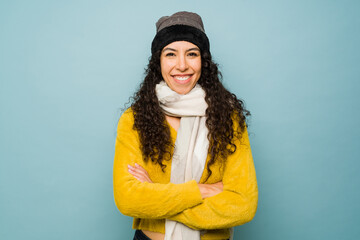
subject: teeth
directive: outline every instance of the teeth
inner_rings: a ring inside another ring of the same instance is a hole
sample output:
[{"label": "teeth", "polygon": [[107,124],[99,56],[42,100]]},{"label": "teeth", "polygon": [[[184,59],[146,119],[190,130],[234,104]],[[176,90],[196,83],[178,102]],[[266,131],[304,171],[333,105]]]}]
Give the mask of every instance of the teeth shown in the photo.
[{"label": "teeth", "polygon": [[185,76],[181,77],[179,76],[174,77],[178,80],[183,81],[187,80],[190,76]]}]

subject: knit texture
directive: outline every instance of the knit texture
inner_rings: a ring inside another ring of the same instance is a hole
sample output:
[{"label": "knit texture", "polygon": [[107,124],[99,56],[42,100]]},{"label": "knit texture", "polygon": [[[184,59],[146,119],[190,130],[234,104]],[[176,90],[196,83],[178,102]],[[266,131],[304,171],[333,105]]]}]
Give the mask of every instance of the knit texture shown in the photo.
[{"label": "knit texture", "polygon": [[210,52],[210,44],[208,39],[206,35],[200,30],[194,27],[185,25],[174,25],[163,29],[158,33],[157,33],[152,42],[151,50],[153,55],[157,51],[162,49],[169,44],[176,41],[187,41],[192,43],[199,47],[202,53],[205,52]]},{"label": "knit texture", "polygon": [[170,16],[164,16],[159,19],[156,24],[156,34],[152,42],[151,50],[153,54],[158,51],[162,49],[169,44],[176,41],[187,41],[192,43],[199,47],[202,53],[206,52],[210,53],[210,44],[208,39],[205,33],[204,26],[201,18],[198,14],[190,12],[183,11],[181,12],[177,12]]},{"label": "knit texture", "polygon": [[[174,91],[162,80],[156,87],[156,94],[161,107],[166,115],[169,113],[173,116],[180,117],[180,125],[177,131],[177,138],[175,143],[174,152],[172,159],[170,182],[178,184],[184,183],[193,179],[199,182],[205,167],[207,157],[209,142],[208,137],[208,130],[206,126],[206,110],[208,106],[205,100],[205,92],[200,85],[196,84],[192,90],[186,94],[180,94]],[[200,240],[200,231],[192,229],[179,222],[166,219],[165,226],[165,240]]]},{"label": "knit texture", "polygon": [[[124,215],[134,217],[133,228],[165,233],[165,219],[181,222],[191,228],[202,231],[201,239],[226,239],[230,237],[229,228],[251,221],[256,212],[258,197],[256,177],[247,131],[243,133],[242,139],[235,141],[237,148],[236,152],[228,157],[226,166],[216,163],[211,166],[212,176],[205,182],[208,172],[206,166],[199,183],[215,183],[222,180],[224,187],[223,192],[210,198],[202,199],[197,183],[193,180],[180,184],[170,183],[171,161],[163,161],[166,167],[163,173],[159,165],[150,161],[144,162],[140,148],[140,143],[137,131],[133,129],[134,119],[132,110],[128,109],[119,120],[115,149],[113,176],[114,196],[117,207]],[[148,172],[153,183],[141,182],[134,178],[127,170],[127,164],[133,165],[139,163]],[[173,143],[175,143],[177,132],[169,126]],[[234,129],[238,128],[238,124],[234,124]]]},{"label": "knit texture", "polygon": [[159,19],[156,24],[156,28],[157,32],[158,32],[167,27],[175,25],[186,25],[194,27],[200,30],[205,33],[204,26],[201,18],[198,14],[190,12],[182,11],[180,12],[174,13],[173,15],[169,16],[164,16]]}]

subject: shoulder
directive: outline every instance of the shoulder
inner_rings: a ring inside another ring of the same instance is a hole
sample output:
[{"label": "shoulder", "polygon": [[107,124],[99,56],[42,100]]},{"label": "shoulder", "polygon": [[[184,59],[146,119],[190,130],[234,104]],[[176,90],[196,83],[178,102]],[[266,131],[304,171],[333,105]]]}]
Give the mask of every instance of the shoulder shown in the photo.
[{"label": "shoulder", "polygon": [[241,118],[238,111],[234,111],[232,114],[231,118],[233,122],[233,126],[234,136],[235,143],[242,145],[249,145],[248,127],[246,121],[241,121]]},{"label": "shoulder", "polygon": [[231,118],[233,123],[233,127],[234,131],[241,133],[247,131],[247,127],[246,120],[244,121],[242,121],[240,115],[238,111],[234,110],[232,113]]},{"label": "shoulder", "polygon": [[125,111],[121,116],[118,122],[118,131],[125,128],[128,129],[129,127],[132,128],[134,123],[134,115],[133,111],[131,108],[131,107],[126,110]]}]

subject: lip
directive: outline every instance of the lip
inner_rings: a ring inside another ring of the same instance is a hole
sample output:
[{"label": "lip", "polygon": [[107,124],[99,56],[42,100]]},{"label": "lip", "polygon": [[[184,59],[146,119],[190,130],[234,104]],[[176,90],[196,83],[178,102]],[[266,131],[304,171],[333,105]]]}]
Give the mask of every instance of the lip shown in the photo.
[{"label": "lip", "polygon": [[[193,74],[174,74],[176,75],[171,75],[171,76],[176,83],[181,84],[186,84],[190,82],[192,78]],[[178,80],[177,77],[186,77],[188,76],[190,77],[186,80]]]}]

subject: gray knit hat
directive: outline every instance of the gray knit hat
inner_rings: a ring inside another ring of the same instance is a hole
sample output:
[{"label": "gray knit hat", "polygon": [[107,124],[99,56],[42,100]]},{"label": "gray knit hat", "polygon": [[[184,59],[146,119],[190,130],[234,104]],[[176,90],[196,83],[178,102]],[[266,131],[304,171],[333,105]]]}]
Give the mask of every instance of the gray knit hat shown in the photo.
[{"label": "gray knit hat", "polygon": [[153,54],[157,51],[163,49],[167,45],[175,41],[187,41],[192,43],[196,45],[200,48],[201,52],[210,52],[210,46],[209,41],[205,33],[204,26],[201,17],[196,13],[181,11],[183,12],[177,12],[170,16],[166,16],[162,17],[157,21],[156,25],[156,29],[157,33],[153,40],[151,49]]}]

